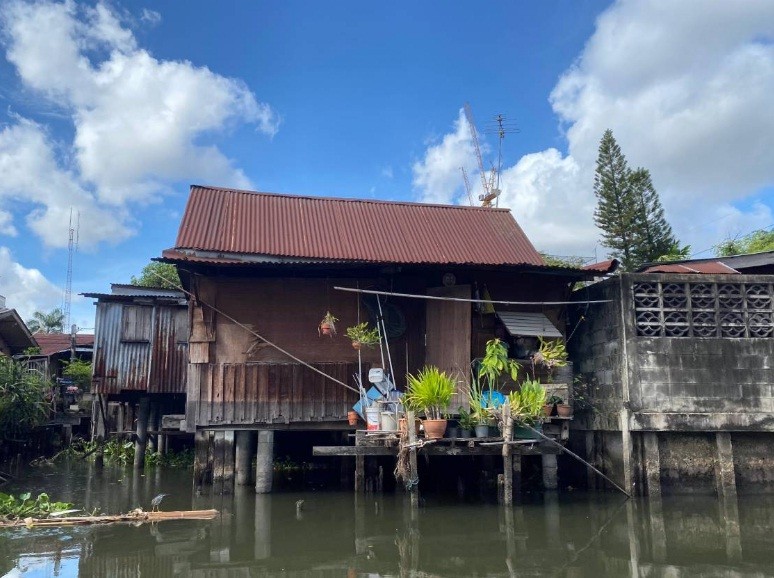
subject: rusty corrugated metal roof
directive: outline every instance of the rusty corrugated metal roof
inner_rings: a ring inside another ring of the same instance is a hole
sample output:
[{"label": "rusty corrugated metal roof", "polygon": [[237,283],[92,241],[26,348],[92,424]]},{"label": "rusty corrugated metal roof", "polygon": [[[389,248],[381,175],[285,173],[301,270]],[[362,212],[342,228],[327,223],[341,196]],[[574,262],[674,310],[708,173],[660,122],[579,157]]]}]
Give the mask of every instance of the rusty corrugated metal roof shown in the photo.
[{"label": "rusty corrugated metal roof", "polygon": [[165,258],[186,259],[181,249],[196,250],[225,254],[260,255],[295,258],[381,263],[424,264],[521,265],[543,265],[543,260],[507,209],[498,209],[383,201],[310,197],[263,193],[199,186],[193,186],[179,231],[175,251],[165,252]]},{"label": "rusty corrugated metal roof", "polygon": [[648,273],[681,273],[704,274],[740,274],[738,271],[719,261],[710,261],[712,262],[684,263],[665,263],[651,266],[639,272]]},{"label": "rusty corrugated metal roof", "polygon": [[[58,333],[34,333],[33,337],[42,351],[39,355],[48,356],[71,349],[71,338],[70,334]],[[76,334],[76,347],[93,347],[94,343],[94,335],[90,334]]]}]

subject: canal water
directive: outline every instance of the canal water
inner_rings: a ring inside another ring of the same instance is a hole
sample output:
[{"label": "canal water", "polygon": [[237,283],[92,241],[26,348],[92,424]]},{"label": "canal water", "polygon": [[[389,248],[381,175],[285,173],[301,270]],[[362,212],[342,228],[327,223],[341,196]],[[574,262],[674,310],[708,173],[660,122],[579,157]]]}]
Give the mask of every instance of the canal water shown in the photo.
[{"label": "canal water", "polygon": [[353,577],[534,576],[751,577],[774,576],[774,496],[741,497],[736,503],[720,503],[712,496],[672,496],[657,500],[625,500],[619,493],[569,493],[527,496],[523,504],[506,510],[495,503],[459,502],[451,497],[424,496],[420,509],[412,511],[402,494],[356,496],[350,492],[287,492],[256,496],[249,488],[224,498],[193,493],[190,470],[150,469],[143,475],[108,466],[99,474],[92,465],[79,462],[52,468],[38,468],[24,475],[23,487],[4,487],[2,491],[45,491],[53,498],[110,513],[124,512],[139,506],[149,509],[152,497],[161,492],[172,494],[163,502],[163,510],[217,508],[223,515],[214,521],[177,521],[158,524],[0,530],[0,576],[49,577],[55,576],[240,578],[271,576],[294,577]]}]

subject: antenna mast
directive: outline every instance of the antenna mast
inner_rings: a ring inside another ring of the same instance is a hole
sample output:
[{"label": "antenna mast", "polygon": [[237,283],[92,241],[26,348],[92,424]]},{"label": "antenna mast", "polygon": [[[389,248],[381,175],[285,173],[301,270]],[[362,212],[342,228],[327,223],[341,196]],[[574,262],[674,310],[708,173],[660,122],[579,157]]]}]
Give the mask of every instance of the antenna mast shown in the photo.
[{"label": "antenna mast", "polygon": [[463,177],[467,194],[468,196],[470,206],[475,206],[475,203],[473,195],[467,174],[464,167],[460,167]]},{"label": "antenna mast", "polygon": [[73,224],[73,212],[71,207],[68,234],[68,260],[66,280],[63,304],[63,313],[65,320],[65,328],[71,329],[71,312],[72,282],[73,257],[77,249],[79,238],[79,211],[76,215],[76,225],[74,229]]}]

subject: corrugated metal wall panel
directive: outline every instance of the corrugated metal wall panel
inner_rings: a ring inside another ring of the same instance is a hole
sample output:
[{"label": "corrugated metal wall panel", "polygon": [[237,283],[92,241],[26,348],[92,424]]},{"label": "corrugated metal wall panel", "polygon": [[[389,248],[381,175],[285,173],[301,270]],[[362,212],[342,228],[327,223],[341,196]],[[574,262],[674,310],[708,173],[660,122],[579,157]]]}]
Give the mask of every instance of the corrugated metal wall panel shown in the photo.
[{"label": "corrugated metal wall panel", "polygon": [[185,393],[187,354],[188,317],[186,308],[164,304],[146,305],[153,309],[152,316],[151,341],[143,342],[138,341],[132,342],[122,341],[122,313],[124,305],[136,307],[133,302],[98,302],[97,307],[93,373],[94,392],[102,394],[117,394],[124,390],[154,393]]}]

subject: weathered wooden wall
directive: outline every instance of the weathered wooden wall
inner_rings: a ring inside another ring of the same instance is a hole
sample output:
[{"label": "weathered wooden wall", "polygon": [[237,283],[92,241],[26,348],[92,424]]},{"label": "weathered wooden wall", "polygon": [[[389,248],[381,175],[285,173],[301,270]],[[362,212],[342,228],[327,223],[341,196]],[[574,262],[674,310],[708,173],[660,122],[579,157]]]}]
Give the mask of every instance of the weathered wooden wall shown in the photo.
[{"label": "weathered wooden wall", "polygon": [[[198,364],[189,387],[198,389],[198,404],[189,406],[191,413],[186,419],[193,417],[197,426],[246,425],[304,423],[346,420],[347,412],[358,399],[355,393],[300,364],[288,362],[250,362],[236,363]],[[352,375],[358,371],[357,363],[347,362],[314,362],[312,366],[345,383],[352,383]]]},{"label": "weathered wooden wall", "polygon": [[[405,270],[388,280],[365,274],[359,277],[274,277],[245,272],[219,276],[196,274],[191,276],[191,287],[196,298],[190,302],[191,331],[187,423],[189,428],[217,425],[332,421],[345,419],[348,406],[334,399],[335,412],[319,407],[302,397],[317,390],[304,388],[307,380],[280,373],[269,380],[277,391],[291,391],[301,383],[300,395],[284,413],[274,394],[248,399],[251,383],[260,383],[259,377],[248,377],[253,367],[294,367],[292,358],[254,336],[255,332],[305,362],[332,368],[350,364],[342,379],[351,386],[358,357],[344,331],[359,321],[375,322],[358,294],[334,290],[335,286],[375,288],[398,292],[423,294],[441,285],[442,271]],[[531,274],[505,274],[496,271],[458,272],[457,285],[480,280],[480,287],[487,287],[493,300],[552,301],[566,299],[567,283],[555,277]],[[388,297],[382,302],[398,308],[405,319],[406,329],[402,336],[389,340],[396,385],[404,387],[406,373],[416,373],[426,362],[426,301],[397,297]],[[470,335],[463,336],[472,357],[483,355],[485,342],[493,337],[493,316],[476,314],[472,305],[464,306],[471,311]],[[338,318],[338,335],[332,338],[318,335],[318,324],[328,310]],[[562,328],[562,308],[538,306],[501,307],[507,309],[543,311]],[[361,350],[363,363],[372,366],[382,366],[379,348]],[[334,395],[333,390],[325,389],[325,396]],[[261,408],[262,403],[276,404]]]}]

